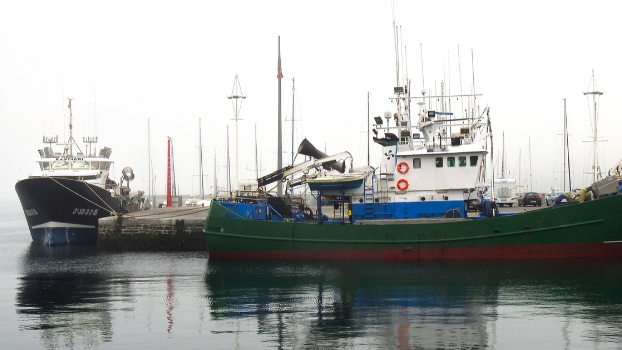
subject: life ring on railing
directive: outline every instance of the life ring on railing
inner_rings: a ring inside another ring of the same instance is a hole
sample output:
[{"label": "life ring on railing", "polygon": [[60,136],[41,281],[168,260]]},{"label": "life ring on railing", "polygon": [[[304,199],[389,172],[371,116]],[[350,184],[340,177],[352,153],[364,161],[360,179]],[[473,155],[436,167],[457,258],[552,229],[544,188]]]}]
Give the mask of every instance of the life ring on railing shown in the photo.
[{"label": "life ring on railing", "polygon": [[402,174],[405,174],[409,169],[409,167],[407,163],[405,162],[400,162],[397,166],[397,171]]},{"label": "life ring on railing", "polygon": [[[404,179],[400,179],[397,183],[397,188],[401,191],[405,191],[408,187],[409,186],[408,181]],[[403,188],[402,186],[403,183]]]}]

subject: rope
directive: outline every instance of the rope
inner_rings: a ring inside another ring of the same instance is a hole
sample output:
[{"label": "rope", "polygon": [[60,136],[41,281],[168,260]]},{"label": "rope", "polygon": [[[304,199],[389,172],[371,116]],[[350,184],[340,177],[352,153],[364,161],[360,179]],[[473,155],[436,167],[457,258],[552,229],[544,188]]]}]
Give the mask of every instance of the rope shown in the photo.
[{"label": "rope", "polygon": [[[52,177],[47,177],[58,184],[62,187],[73,193],[79,197],[96,206],[104,210],[109,210],[104,207],[92,201],[80,194],[62,184],[58,181]],[[111,216],[112,215],[118,216],[118,213],[113,209],[109,207]],[[109,205],[104,201],[103,201],[98,195],[98,197],[101,201],[107,205]],[[83,180],[82,182],[86,184]]]},{"label": "rope", "polygon": [[116,211],[97,194],[84,180],[81,181],[89,188],[104,204],[109,207],[111,214],[118,216],[118,212],[117,214]]}]

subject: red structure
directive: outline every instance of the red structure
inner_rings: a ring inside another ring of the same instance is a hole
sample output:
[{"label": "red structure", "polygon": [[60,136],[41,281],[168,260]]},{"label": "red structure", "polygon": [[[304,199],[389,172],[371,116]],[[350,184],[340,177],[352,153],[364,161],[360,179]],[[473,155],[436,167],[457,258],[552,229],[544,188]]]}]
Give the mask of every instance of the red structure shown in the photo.
[{"label": "red structure", "polygon": [[168,207],[172,207],[172,198],[171,171],[171,146],[172,140],[169,136],[168,140],[168,144],[167,173],[167,202],[166,206]]}]

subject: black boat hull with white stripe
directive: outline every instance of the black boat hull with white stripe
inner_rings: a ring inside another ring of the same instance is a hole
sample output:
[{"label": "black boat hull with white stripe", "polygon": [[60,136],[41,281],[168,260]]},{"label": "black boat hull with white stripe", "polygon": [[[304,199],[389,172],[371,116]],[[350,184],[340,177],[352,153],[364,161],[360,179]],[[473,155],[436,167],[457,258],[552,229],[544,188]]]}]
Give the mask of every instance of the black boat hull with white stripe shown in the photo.
[{"label": "black boat hull with white stripe", "polygon": [[121,201],[119,197],[114,195],[108,189],[79,180],[63,178],[43,177],[32,177],[17,182],[15,188],[25,214],[33,241],[47,245],[76,244],[95,244],[97,239],[98,223],[99,218],[106,217],[120,211]]}]

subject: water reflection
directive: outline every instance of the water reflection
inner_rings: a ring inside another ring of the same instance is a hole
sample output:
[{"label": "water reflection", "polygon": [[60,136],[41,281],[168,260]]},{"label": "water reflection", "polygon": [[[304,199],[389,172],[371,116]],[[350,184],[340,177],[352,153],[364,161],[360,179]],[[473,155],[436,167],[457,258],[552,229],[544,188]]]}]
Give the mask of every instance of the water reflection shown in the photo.
[{"label": "water reflection", "polygon": [[72,347],[78,344],[90,346],[112,340],[112,324],[110,312],[111,289],[108,276],[96,271],[101,271],[101,264],[105,264],[106,259],[99,259],[95,247],[73,247],[69,246],[47,247],[32,243],[22,258],[22,276],[19,280],[16,298],[16,311],[24,320],[21,330],[39,330],[45,348]]},{"label": "water reflection", "polygon": [[618,348],[622,340],[622,261],[573,260],[481,262],[359,262],[206,261],[204,253],[131,253],[105,254],[88,247],[46,247],[31,244],[19,257],[15,294],[15,307],[20,335],[11,335],[16,340],[31,339],[35,333],[44,348],[107,348],[131,342],[134,350],[167,347],[200,348],[207,344],[212,348],[278,348],[416,349],[600,348]]},{"label": "water reflection", "polygon": [[[622,290],[622,264],[618,261],[557,260],[553,261],[381,263],[377,262],[331,262],[317,263],[209,261],[206,273],[207,297],[212,317],[221,320],[254,320],[259,334],[265,334],[270,346],[282,348],[359,347],[444,349],[463,348],[478,349],[504,345],[498,340],[508,341],[517,336],[507,332],[508,325],[518,324],[525,319],[550,321],[548,326],[561,333],[561,347],[568,348],[574,343],[618,344],[621,340]],[[569,323],[578,324],[586,330],[571,338]]]},{"label": "water reflection", "polygon": [[15,307],[22,336],[38,335],[44,348],[96,348],[119,342],[123,344],[127,342],[138,343],[132,349],[149,349],[160,346],[163,340],[175,342],[175,334],[179,341],[185,341],[190,336],[200,335],[205,324],[203,317],[206,313],[205,285],[206,253],[166,253],[132,252],[114,253],[98,252],[95,247],[81,246],[57,246],[47,247],[32,243],[19,257],[20,261],[16,286]]}]

